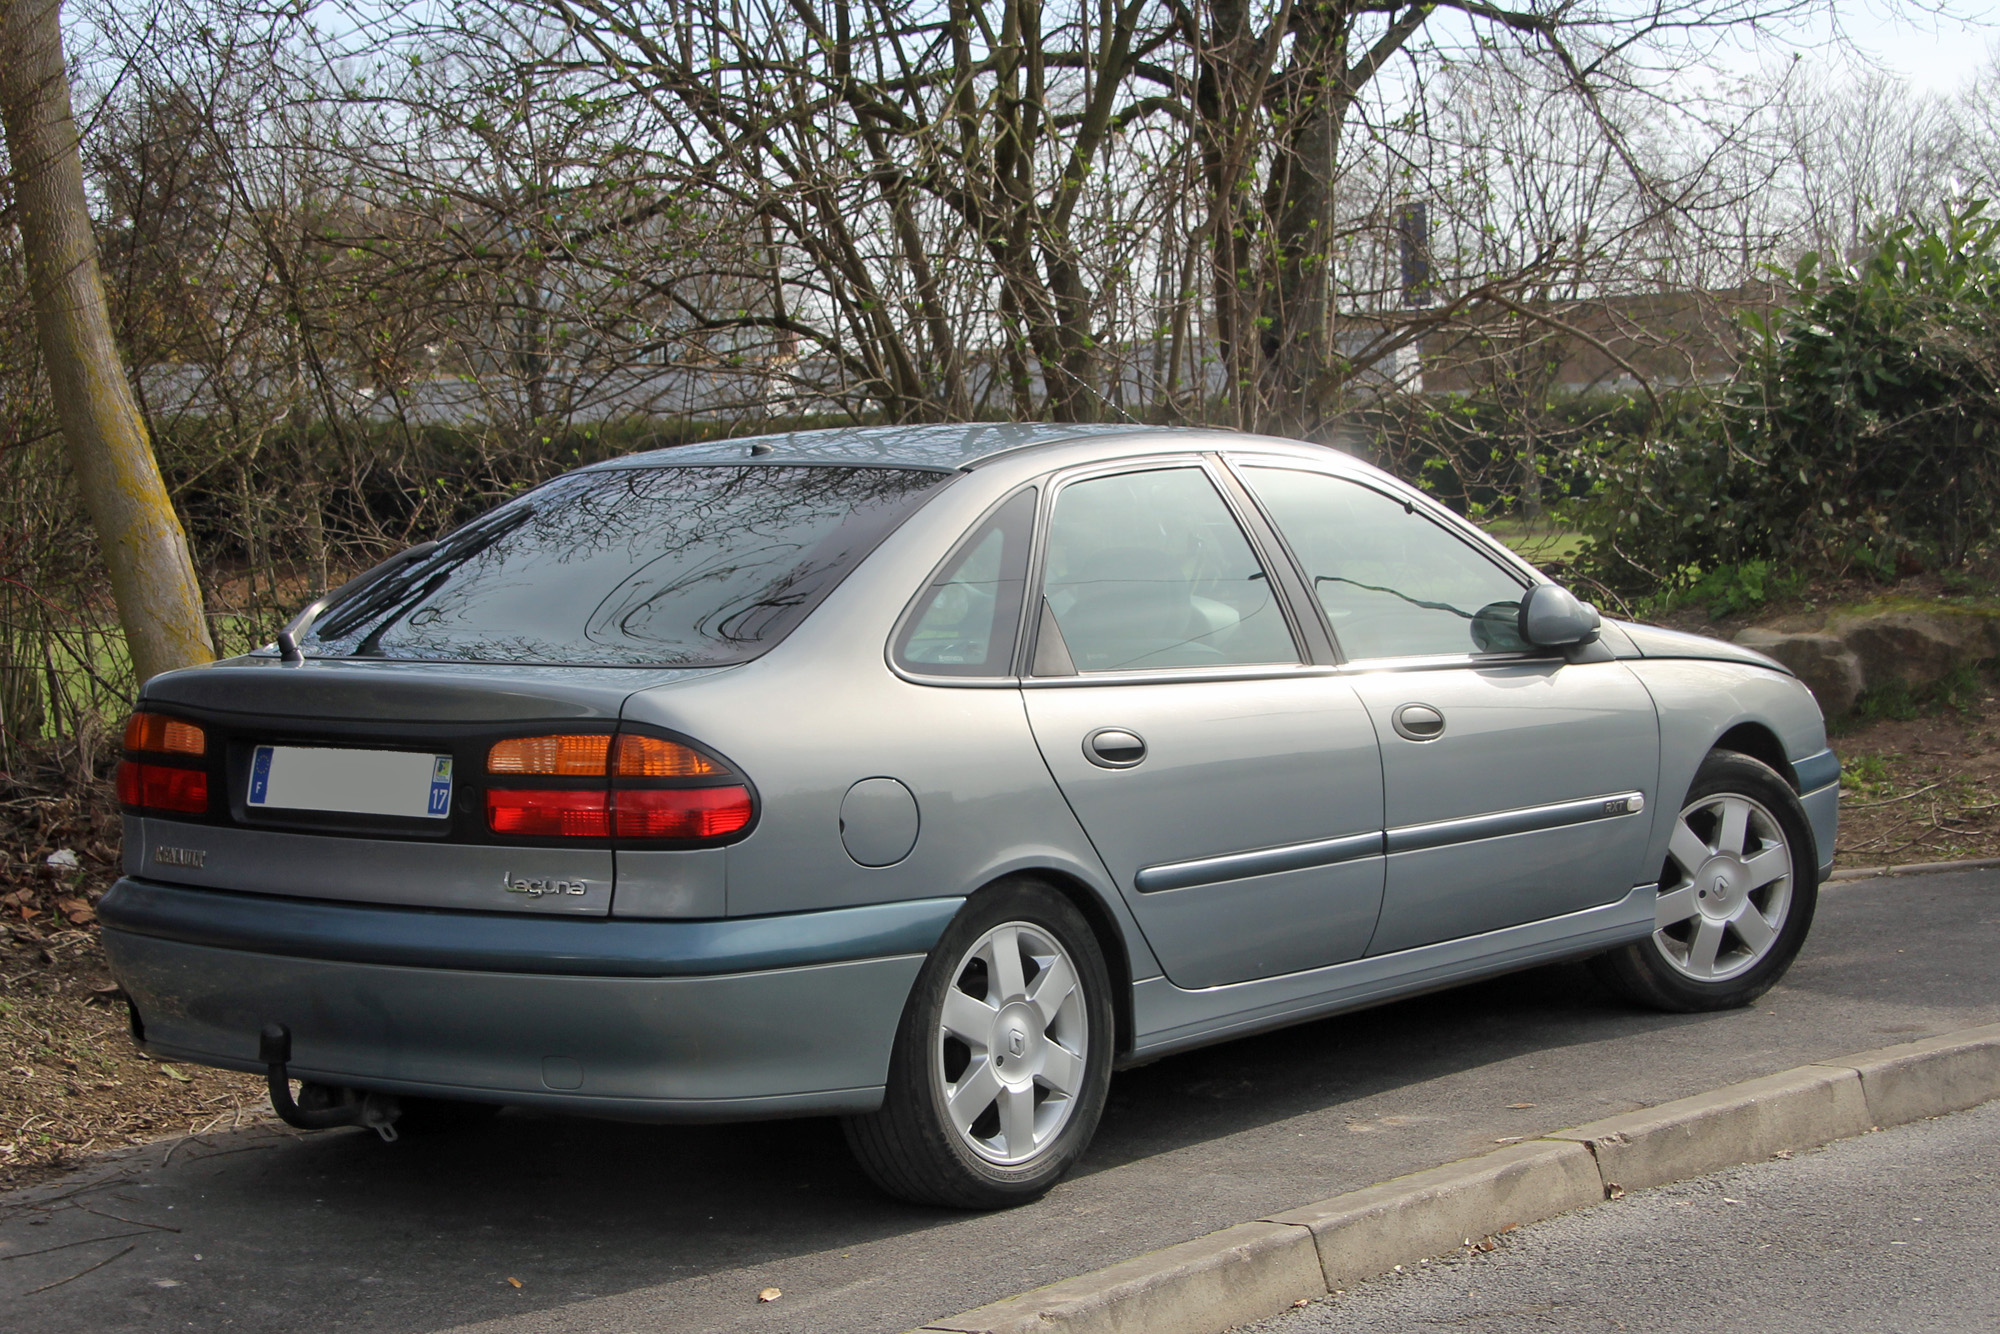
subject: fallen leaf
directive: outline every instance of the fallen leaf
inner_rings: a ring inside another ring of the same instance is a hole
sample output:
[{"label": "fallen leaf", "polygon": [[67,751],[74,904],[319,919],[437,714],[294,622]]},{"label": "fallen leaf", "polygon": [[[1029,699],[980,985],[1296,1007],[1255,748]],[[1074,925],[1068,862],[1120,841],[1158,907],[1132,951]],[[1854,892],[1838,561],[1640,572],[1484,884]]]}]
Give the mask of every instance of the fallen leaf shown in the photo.
[{"label": "fallen leaf", "polygon": [[1508,1105],[1508,1109],[1513,1110],[1523,1110],[1535,1108],[1538,1105],[1530,1102],[1518,1102]]},{"label": "fallen leaf", "polygon": [[1304,1308],[1309,1305],[1311,1299],[1302,1297],[1294,1301],[1292,1305],[1294,1309]]},{"label": "fallen leaf", "polygon": [[1624,1188],[1616,1183],[1607,1183],[1607,1197],[1610,1199],[1617,1199],[1624,1198],[1627,1193]]},{"label": "fallen leaf", "polygon": [[757,1299],[759,1303],[767,1303],[775,1301],[782,1296],[781,1289],[774,1287],[768,1287],[759,1292]]},{"label": "fallen leaf", "polygon": [[506,1280],[510,1285],[517,1289],[523,1288],[523,1283],[517,1277],[509,1276]]},{"label": "fallen leaf", "polygon": [[176,1081],[183,1083],[192,1083],[191,1078],[170,1064],[161,1064],[159,1068],[161,1073]]}]

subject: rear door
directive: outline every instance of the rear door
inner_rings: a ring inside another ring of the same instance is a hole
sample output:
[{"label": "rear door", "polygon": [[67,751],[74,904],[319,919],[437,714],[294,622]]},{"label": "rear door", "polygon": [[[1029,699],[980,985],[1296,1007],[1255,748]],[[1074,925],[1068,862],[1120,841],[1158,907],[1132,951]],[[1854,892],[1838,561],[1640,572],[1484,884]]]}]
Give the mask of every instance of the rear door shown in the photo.
[{"label": "rear door", "polygon": [[1171,982],[1198,989],[1311,968],[1357,957],[1373,932],[1383,885],[1381,775],[1374,728],[1352,686],[1305,655],[1266,565],[1207,467],[1182,462],[1072,477],[1055,489],[1046,521],[1038,634],[1024,693],[1029,719],[1049,768],[1121,890]]},{"label": "rear door", "polygon": [[1644,862],[1650,821],[1641,814],[1656,792],[1659,751],[1657,716],[1649,695],[1634,675],[1607,653],[1570,656],[1526,649],[1515,630],[1524,578],[1406,499],[1349,478],[1297,468],[1248,464],[1240,473],[1312,584],[1345,662],[1347,679],[1365,705],[1381,738],[1388,859],[1383,911],[1368,953],[1380,954],[1512,926],[1616,901],[1649,877]]}]

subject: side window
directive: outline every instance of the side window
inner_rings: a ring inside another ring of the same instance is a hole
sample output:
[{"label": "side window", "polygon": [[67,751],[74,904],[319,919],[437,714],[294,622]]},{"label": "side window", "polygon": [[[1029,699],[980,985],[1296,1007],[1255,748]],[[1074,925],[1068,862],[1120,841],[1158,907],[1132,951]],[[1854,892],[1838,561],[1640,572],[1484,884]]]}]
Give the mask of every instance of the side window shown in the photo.
[{"label": "side window", "polygon": [[908,612],[894,651],[895,662],[911,672],[932,675],[986,677],[1010,675],[1026,575],[1029,543],[1037,502],[1035,490],[1029,489],[1016,494],[988,516],[947,559]]},{"label": "side window", "polygon": [[1264,570],[1220,495],[1201,469],[1181,467],[1122,474],[1075,483],[1059,492],[1049,527],[1044,597],[1075,669],[1084,672],[1298,662],[1298,652]]},{"label": "side window", "polygon": [[1350,659],[1521,651],[1526,647],[1516,629],[1523,584],[1465,541],[1392,497],[1345,479],[1299,470],[1250,466],[1242,474],[1298,558],[1325,609],[1341,651]]}]

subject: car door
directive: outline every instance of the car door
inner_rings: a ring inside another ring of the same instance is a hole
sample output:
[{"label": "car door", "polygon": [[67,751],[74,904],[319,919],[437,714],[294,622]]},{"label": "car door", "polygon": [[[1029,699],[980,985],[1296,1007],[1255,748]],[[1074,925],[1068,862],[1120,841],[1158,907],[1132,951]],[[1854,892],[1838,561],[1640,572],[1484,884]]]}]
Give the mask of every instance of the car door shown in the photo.
[{"label": "car door", "polygon": [[1358,958],[1374,930],[1383,884],[1381,770],[1374,730],[1357,692],[1326,665],[1307,664],[1269,571],[1206,465],[1190,462],[1136,467],[1067,479],[1055,489],[1046,520],[1037,633],[1023,695],[1032,728],[1051,772],[1125,897],[1170,981],[1184,988],[1205,988]]},{"label": "car door", "polygon": [[1342,655],[1347,679],[1364,702],[1381,739],[1388,857],[1383,911],[1367,953],[1381,954],[1525,923],[1616,901],[1650,878],[1644,860],[1650,822],[1640,814],[1656,794],[1659,748],[1657,712],[1637,677],[1603,651],[1565,654],[1526,648],[1515,629],[1525,577],[1413,501],[1346,476],[1246,461],[1239,471],[1312,586]]}]

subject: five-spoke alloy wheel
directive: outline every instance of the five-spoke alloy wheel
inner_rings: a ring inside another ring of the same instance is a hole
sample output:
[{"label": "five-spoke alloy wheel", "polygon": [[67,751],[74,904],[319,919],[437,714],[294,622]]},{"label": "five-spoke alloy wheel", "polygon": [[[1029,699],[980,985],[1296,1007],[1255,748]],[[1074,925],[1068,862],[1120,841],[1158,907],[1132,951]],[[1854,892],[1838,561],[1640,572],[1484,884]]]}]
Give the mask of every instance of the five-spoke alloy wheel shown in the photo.
[{"label": "five-spoke alloy wheel", "polygon": [[1109,976],[1093,932],[1069,900],[1037,881],[1000,881],[970,898],[933,950],[914,988],[895,1043],[883,1109],[846,1121],[848,1140],[863,1168],[888,1192],[912,1201],[978,1209],[1020,1203],[1042,1195],[1079,1155],[1095,1128],[1108,1084],[1113,1034]]},{"label": "five-spoke alloy wheel", "polygon": [[1677,1011],[1722,1009],[1747,1004],[1781,978],[1803,942],[1815,908],[1817,878],[1811,833],[1796,794],[1780,775],[1752,757],[1717,750],[1702,763],[1674,826],[1660,880],[1653,936],[1597,960],[1599,975],[1623,995],[1656,1008]]}]

